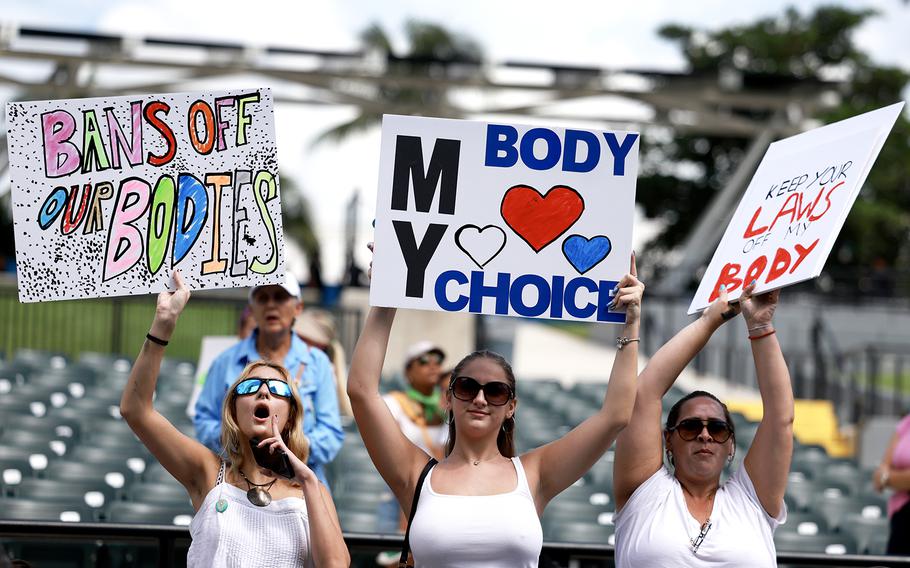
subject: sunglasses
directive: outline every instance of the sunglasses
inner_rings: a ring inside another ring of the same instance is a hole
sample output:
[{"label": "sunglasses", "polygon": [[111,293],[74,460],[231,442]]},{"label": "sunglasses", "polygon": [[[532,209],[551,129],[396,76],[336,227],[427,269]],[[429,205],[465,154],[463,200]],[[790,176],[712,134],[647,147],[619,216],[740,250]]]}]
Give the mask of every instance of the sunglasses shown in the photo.
[{"label": "sunglasses", "polygon": [[496,406],[501,406],[505,404],[514,397],[513,389],[506,383],[497,381],[481,384],[471,377],[459,376],[451,384],[450,389],[455,398],[464,401],[471,401],[475,399],[478,393],[482,390],[486,401],[490,404]]},{"label": "sunglasses", "polygon": [[413,360],[422,365],[427,365],[431,363],[434,363],[438,365],[442,363],[442,357],[437,353],[428,353],[423,355]]},{"label": "sunglasses", "polygon": [[707,428],[708,433],[715,442],[724,443],[732,436],[733,432],[730,426],[726,421],[715,419],[704,420],[696,418],[689,418],[679,422],[677,425],[668,429],[670,431],[677,431],[682,439],[686,441],[693,441],[701,434],[704,428]]},{"label": "sunglasses", "polygon": [[290,385],[282,380],[276,379],[268,379],[254,377],[241,381],[235,388],[235,393],[240,396],[244,396],[254,394],[258,392],[263,384],[267,385],[268,389],[271,394],[285,398],[291,398],[292,394]]}]

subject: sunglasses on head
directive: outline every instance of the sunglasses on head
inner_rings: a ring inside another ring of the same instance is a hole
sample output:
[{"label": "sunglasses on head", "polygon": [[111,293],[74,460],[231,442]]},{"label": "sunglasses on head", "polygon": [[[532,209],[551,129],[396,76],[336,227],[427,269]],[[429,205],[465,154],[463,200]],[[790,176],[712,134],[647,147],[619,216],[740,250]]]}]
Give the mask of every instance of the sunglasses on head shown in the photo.
[{"label": "sunglasses on head", "polygon": [[475,399],[478,393],[482,390],[486,401],[490,404],[496,406],[501,406],[505,404],[514,397],[513,389],[505,382],[494,381],[485,384],[481,384],[473,378],[464,376],[458,376],[451,384],[450,389],[454,397],[463,401],[471,401]]},{"label": "sunglasses on head", "polygon": [[431,363],[441,364],[443,358],[437,353],[427,353],[420,356],[413,360],[422,365],[427,365]]},{"label": "sunglasses on head", "polygon": [[732,430],[727,422],[719,419],[712,419],[704,420],[696,418],[689,418],[681,421],[674,427],[669,428],[670,431],[677,431],[682,439],[686,441],[691,441],[696,439],[702,432],[704,428],[707,428],[708,433],[715,442],[722,443],[726,442],[732,435]]},{"label": "sunglasses on head", "polygon": [[286,398],[291,398],[292,394],[290,385],[282,380],[276,379],[268,379],[252,377],[240,382],[235,388],[235,393],[240,396],[255,394],[259,391],[263,383],[265,383],[270,393],[274,395]]}]

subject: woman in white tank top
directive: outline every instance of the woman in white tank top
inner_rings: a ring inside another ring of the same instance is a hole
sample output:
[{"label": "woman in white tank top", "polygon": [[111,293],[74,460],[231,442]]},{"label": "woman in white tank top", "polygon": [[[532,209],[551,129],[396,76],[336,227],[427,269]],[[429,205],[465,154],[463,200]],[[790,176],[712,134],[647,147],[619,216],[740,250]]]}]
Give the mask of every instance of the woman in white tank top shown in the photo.
[{"label": "woman in white tank top", "polygon": [[[158,461],[186,488],[196,513],[190,528],[193,539],[187,558],[188,567],[284,567],[315,566],[348,567],[350,560],[330,494],[305,464],[309,446],[300,426],[304,410],[296,388],[292,388],[287,370],[277,364],[264,361],[251,362],[228,391],[222,411],[222,444],[228,457],[228,465],[203,445],[181,433],[153,408],[153,396],[165,349],[190,295],[178,272],[174,274],[177,291],[160,293],[151,329],[134,364],[120,404],[121,415]],[[258,437],[262,457],[272,469],[258,465],[250,440]],[[284,478],[272,470],[284,469]]]},{"label": "woman in white tank top", "polygon": [[[497,566],[536,567],[543,542],[539,518],[550,500],[579,479],[608,449],[631,416],[637,371],[637,342],[622,342],[613,365],[609,386],[601,410],[560,439],[516,457],[512,438],[516,427],[516,383],[510,364],[497,354],[486,351],[471,353],[455,367],[446,397],[449,438],[444,459],[430,471],[422,486],[410,538],[415,566],[428,568]],[[403,436],[379,392],[380,375],[396,310],[374,307],[369,313],[353,355],[348,384],[354,415],[372,460],[406,512],[410,511],[418,479],[430,457]],[[627,311],[622,337],[634,340],[638,338],[640,306],[644,286],[637,280],[633,257],[631,270],[617,285],[612,308]]]},{"label": "woman in white tank top", "polygon": [[[786,519],[784,496],[792,451],[794,404],[789,374],[771,320],[778,303],[779,291],[753,296],[754,282],[745,288],[738,304],[731,308],[725,288],[719,289],[719,298],[695,321],[672,338],[652,358],[640,376],[633,419],[617,440],[614,468],[614,493],[618,510],[615,518],[616,567],[760,568],[777,566],[772,532]],[[696,390],[680,400],[670,409],[663,434],[665,454],[661,442],[662,399],[677,377],[720,326],[742,310],[754,358],[764,415],[741,467],[722,485],[720,479],[724,467],[732,462],[736,450],[734,426],[727,407],[712,394]]]}]

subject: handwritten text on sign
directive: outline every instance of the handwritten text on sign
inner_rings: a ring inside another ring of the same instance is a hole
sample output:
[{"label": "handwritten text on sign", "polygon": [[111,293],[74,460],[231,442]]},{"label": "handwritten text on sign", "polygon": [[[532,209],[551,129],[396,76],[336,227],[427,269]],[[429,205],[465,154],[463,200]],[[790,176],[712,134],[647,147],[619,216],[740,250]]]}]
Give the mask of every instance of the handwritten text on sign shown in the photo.
[{"label": "handwritten text on sign", "polygon": [[629,268],[638,144],[638,134],[392,116],[384,117],[371,301],[373,305],[589,321],[624,321],[624,314],[610,311],[614,285]]},{"label": "handwritten text on sign", "polygon": [[229,287],[274,282],[283,274],[282,238],[271,93],[265,90],[10,103],[7,107],[20,300],[32,301],[147,293],[165,289],[173,269],[179,268],[191,289]]},{"label": "handwritten text on sign", "polygon": [[901,103],[807,132],[772,144],[769,148],[736,211],[710,264],[690,306],[689,313],[703,309],[718,297],[722,284],[731,294],[731,299],[738,298],[743,287],[754,280],[757,284],[756,292],[764,292],[819,276],[841,228],[883,143],[902,107]]}]

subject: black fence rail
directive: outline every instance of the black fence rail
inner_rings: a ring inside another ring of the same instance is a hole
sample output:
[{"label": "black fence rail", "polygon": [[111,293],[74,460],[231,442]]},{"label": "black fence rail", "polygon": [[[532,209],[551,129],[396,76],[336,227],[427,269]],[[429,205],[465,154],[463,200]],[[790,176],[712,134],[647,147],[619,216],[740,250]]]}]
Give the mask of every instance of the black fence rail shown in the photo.
[{"label": "black fence rail", "polygon": [[[155,568],[178,568],[186,566],[186,556],[191,540],[187,528],[153,525],[0,521],[0,542],[12,557],[25,560],[37,566],[47,563],[62,568],[119,568],[124,567]],[[614,550],[611,546],[592,544],[544,543],[539,565],[543,568],[593,568],[613,565]],[[777,555],[778,564],[794,567],[823,566],[862,567],[910,567],[910,557],[858,555],[840,555],[782,552]],[[345,538],[352,557],[352,567],[375,567],[375,557],[380,551],[400,550],[402,540],[401,536],[346,533]]]}]

